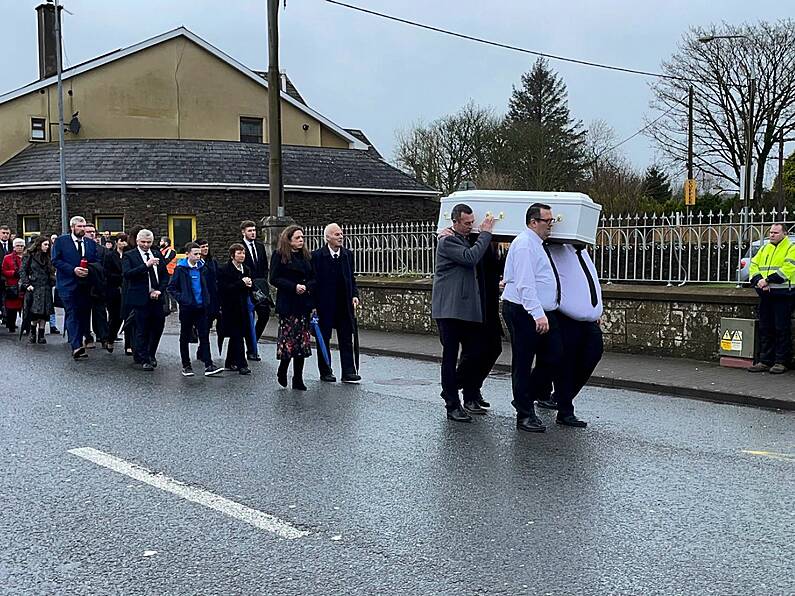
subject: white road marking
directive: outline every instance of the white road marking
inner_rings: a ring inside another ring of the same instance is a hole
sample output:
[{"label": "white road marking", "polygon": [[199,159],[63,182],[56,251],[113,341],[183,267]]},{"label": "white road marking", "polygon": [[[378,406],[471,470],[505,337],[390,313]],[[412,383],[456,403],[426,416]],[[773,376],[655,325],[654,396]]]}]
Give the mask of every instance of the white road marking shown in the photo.
[{"label": "white road marking", "polygon": [[120,458],[89,447],[69,449],[69,453],[154,487],[171,493],[184,499],[204,506],[286,539],[295,539],[310,535],[308,531],[301,530],[290,523],[271,515],[219,496],[206,490],[190,486],[164,475],[155,473],[145,468],[130,463]]},{"label": "white road marking", "polygon": [[741,452],[746,454],[765,457],[781,461],[795,461],[795,454],[790,454],[774,452],[762,450],[741,450]]}]

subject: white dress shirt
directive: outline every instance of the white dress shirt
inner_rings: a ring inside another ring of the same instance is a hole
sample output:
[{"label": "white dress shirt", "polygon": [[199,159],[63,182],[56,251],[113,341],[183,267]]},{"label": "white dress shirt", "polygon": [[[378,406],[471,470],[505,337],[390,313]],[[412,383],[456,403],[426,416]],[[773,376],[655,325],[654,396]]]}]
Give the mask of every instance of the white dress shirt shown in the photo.
[{"label": "white dress shirt", "polygon": [[590,274],[594,285],[596,305],[592,303],[591,291],[586,274],[580,261],[575,247],[570,244],[552,244],[548,247],[559,274],[561,286],[561,300],[559,308],[559,312],[574,320],[593,322],[598,320],[602,315],[603,309],[601,287],[598,280],[598,273],[586,249],[580,251],[584,262]]},{"label": "white dress shirt", "polygon": [[544,249],[542,240],[533,230],[527,229],[512,241],[506,260],[503,278],[506,285],[501,299],[523,306],[527,312],[537,320],[545,317],[545,311],[553,311],[557,309],[557,282],[549,258]]},{"label": "white dress shirt", "polygon": [[331,247],[327,245],[327,246],[332,258],[339,257],[342,249],[338,248],[335,252]]},{"label": "white dress shirt", "polygon": [[[142,259],[145,265],[148,259],[146,255],[148,252],[150,258],[155,257],[151,250],[147,251],[143,251],[140,247],[137,247]],[[157,269],[158,267],[154,266],[151,268],[154,272],[155,278],[159,281],[159,277]],[[151,292],[158,288],[153,288],[152,284],[151,277],[147,276],[149,277],[149,291]]]},{"label": "white dress shirt", "polygon": [[248,247],[251,258],[253,263],[258,263],[260,256],[257,252],[255,244],[253,240],[246,240],[246,244]]}]

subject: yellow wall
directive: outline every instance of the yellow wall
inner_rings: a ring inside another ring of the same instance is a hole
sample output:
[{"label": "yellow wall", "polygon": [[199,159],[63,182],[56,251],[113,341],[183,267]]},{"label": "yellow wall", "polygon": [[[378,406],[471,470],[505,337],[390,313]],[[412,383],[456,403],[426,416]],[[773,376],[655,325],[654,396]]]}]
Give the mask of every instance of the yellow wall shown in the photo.
[{"label": "yellow wall", "polygon": [[[246,116],[263,118],[264,142],[268,140],[268,90],[184,37],[172,39],[64,81],[66,122],[78,110],[82,129],[77,137],[67,133],[66,139],[133,138],[159,138],[239,141],[239,117]],[[0,105],[0,164],[27,147],[30,135],[30,117],[48,117],[48,123],[57,121],[57,90],[54,84],[42,94],[38,91]],[[282,99],[282,134],[284,144],[348,148],[348,142],[333,131]],[[50,140],[57,141],[57,131],[51,127]]]}]

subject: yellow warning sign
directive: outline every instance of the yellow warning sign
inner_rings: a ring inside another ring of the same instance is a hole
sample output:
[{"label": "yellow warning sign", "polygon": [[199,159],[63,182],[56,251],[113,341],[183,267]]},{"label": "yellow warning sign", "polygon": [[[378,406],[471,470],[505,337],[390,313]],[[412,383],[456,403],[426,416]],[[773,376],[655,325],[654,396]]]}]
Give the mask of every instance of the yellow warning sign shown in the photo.
[{"label": "yellow warning sign", "polygon": [[726,330],[722,336],[720,344],[721,350],[728,351],[732,351],[732,335],[730,331]]}]

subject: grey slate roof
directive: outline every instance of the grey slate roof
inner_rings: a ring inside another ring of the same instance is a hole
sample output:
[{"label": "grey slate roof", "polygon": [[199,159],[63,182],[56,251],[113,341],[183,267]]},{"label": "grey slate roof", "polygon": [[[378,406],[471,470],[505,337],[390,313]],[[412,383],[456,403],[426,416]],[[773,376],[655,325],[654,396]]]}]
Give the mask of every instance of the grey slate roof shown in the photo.
[{"label": "grey slate roof", "polygon": [[359,140],[368,147],[367,151],[372,155],[380,159],[383,159],[383,157],[366,135],[361,129],[349,128],[344,128],[347,132]]},{"label": "grey slate roof", "polygon": [[[209,183],[239,185],[268,183],[269,145],[222,141],[108,139],[68,141],[65,148],[67,179],[75,182],[100,181],[119,183]],[[414,178],[363,150],[327,148],[286,145],[282,148],[284,185],[401,191],[408,193],[429,193],[435,190],[418,182]],[[33,144],[0,166],[0,185],[50,182],[59,180],[58,143]]]}]

